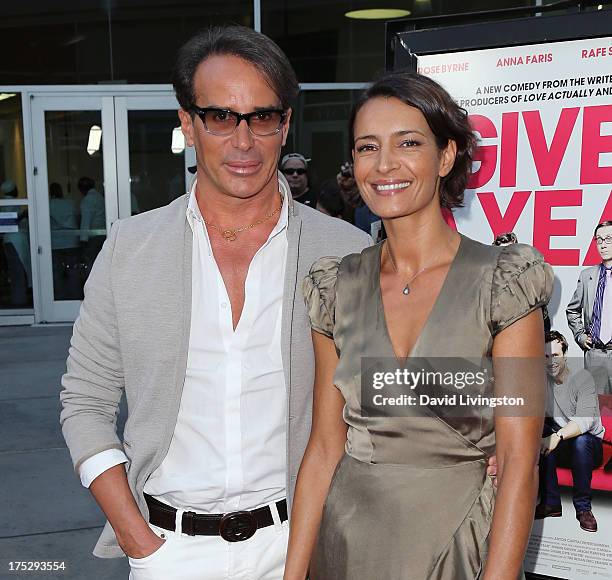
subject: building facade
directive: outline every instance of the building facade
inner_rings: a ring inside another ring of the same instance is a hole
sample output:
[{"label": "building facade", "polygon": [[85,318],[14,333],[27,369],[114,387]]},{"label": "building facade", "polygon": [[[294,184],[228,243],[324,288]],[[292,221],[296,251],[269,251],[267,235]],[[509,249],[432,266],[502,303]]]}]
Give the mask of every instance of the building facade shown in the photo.
[{"label": "building facade", "polygon": [[[310,169],[314,187],[337,174],[341,163],[349,158],[347,122],[351,106],[366,83],[385,68],[385,20],[398,15],[425,26],[423,19],[463,13],[468,22],[484,18],[478,11],[496,9],[519,9],[542,4],[542,0],[333,0],[185,0],[177,3],[166,0],[62,0],[26,0],[1,7],[0,28],[6,49],[0,56],[0,324],[71,322],[77,317],[85,279],[113,221],[163,205],[186,192],[192,177],[187,168],[195,164],[195,152],[183,144],[170,77],[177,48],[195,32],[211,24],[238,23],[266,33],[286,51],[302,83],[285,152],[297,151],[312,159]],[[393,10],[397,12],[351,14],[366,9]]]}]

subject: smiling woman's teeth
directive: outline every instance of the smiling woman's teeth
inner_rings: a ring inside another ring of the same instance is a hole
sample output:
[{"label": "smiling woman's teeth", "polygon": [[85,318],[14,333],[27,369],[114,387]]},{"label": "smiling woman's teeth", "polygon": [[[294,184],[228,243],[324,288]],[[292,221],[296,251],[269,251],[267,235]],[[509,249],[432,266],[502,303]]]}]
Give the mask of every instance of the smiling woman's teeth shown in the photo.
[{"label": "smiling woman's teeth", "polygon": [[402,183],[397,183],[385,185],[376,185],[374,186],[376,190],[381,191],[385,191],[403,188],[407,187],[411,184],[408,182],[400,182]]}]

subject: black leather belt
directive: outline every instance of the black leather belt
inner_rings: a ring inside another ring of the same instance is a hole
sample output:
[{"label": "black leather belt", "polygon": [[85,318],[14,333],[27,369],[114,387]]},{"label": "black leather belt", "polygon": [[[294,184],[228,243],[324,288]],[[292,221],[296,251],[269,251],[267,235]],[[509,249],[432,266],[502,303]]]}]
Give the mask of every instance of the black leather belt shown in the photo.
[{"label": "black leather belt", "polygon": [[[181,523],[182,532],[191,536],[200,535],[214,536],[219,535],[227,541],[232,542],[244,541],[253,536],[258,529],[273,525],[273,517],[269,506],[264,506],[251,511],[243,511],[231,512],[221,515],[198,514],[190,511],[183,513]],[[160,501],[145,493],[144,497],[149,509],[149,520],[151,524],[175,532],[176,509]],[[286,499],[275,502],[282,523],[288,519]]]}]

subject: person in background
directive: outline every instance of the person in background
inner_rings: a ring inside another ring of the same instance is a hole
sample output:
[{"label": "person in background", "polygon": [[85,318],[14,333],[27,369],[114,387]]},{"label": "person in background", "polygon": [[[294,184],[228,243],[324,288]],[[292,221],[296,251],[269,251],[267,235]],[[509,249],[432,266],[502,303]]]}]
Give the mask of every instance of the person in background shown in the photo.
[{"label": "person in background", "polygon": [[[77,187],[83,196],[80,205],[81,220],[80,227],[81,230],[86,230],[105,229],[106,225],[105,216],[105,203],[104,196],[95,189],[95,180],[84,176],[79,179]],[[86,232],[81,232],[81,242],[87,242],[92,236]]]},{"label": "person in background", "polygon": [[310,207],[316,208],[317,202],[317,196],[315,191],[310,188],[309,178],[307,169],[310,159],[305,158],[302,154],[296,153],[290,153],[283,156],[280,165],[280,169],[288,181],[291,191],[294,200]]},{"label": "person in background", "polygon": [[[354,225],[369,234],[372,234],[372,224],[381,220],[378,215],[372,212],[359,195],[358,205],[354,208]],[[353,169],[353,165],[351,162],[347,161],[342,164],[338,180],[339,184],[344,181],[346,189],[349,187],[352,179],[354,183]],[[352,188],[350,194],[345,188],[346,193],[345,194],[348,199],[354,199],[352,193]]]},{"label": "person in background", "polygon": [[316,209],[330,216],[342,219],[345,206],[344,202],[335,183],[327,182],[322,186],[317,199]]},{"label": "person in background", "polygon": [[[78,268],[79,260],[79,237],[76,233],[79,227],[78,223],[79,219],[77,208],[72,199],[65,198],[60,183],[54,182],[49,185],[49,208],[53,272],[54,296],[56,300],[81,300],[83,296],[79,280]],[[75,233],[70,233],[70,230],[75,230]]]},{"label": "person in background", "polygon": [[138,199],[134,192],[131,192],[131,197],[130,195],[131,203],[131,215],[136,215],[140,213],[141,213],[140,207],[139,206]]},{"label": "person in background", "polygon": [[583,269],[579,276],[576,289],[566,309],[567,322],[574,336],[575,341],[584,352],[585,368],[589,369],[596,378],[597,388],[600,394],[612,394],[611,378],[612,374],[612,221],[605,221],[598,224],[594,231],[594,235],[601,261],[598,265]]},{"label": "person in background", "polygon": [[560,332],[552,330],[545,336],[549,394],[547,416],[541,444],[540,473],[540,503],[536,509],[535,519],[562,516],[562,507],[556,468],[558,464],[571,467],[573,482],[573,502],[580,528],[588,532],[597,532],[597,522],[592,512],[591,503],[592,494],[591,487],[592,470],[601,465],[603,458],[603,438],[605,431],[601,420],[595,383],[591,374],[583,369],[574,373],[570,372],[566,356],[568,348],[567,340]]},{"label": "person in background", "polygon": [[89,269],[93,263],[103,244],[106,236],[95,232],[91,232],[91,230],[105,230],[106,226],[105,209],[105,203],[104,196],[95,189],[95,181],[89,177],[84,176],[79,179],[77,186],[83,197],[80,204],[80,212],[81,216],[80,225],[80,238],[83,248],[83,258]]},{"label": "person in background", "polygon": [[505,246],[518,243],[518,239],[515,233],[511,232],[507,233],[504,233],[497,236],[493,242],[493,245],[502,247]]},{"label": "person in background", "polygon": [[347,161],[342,164],[340,170],[336,176],[336,180],[345,205],[345,210],[342,218],[350,223],[355,224],[355,212],[358,207],[364,204],[355,181],[353,173],[352,163]]},{"label": "person in background", "polygon": [[[10,219],[10,225],[17,226],[18,231],[10,231],[2,235],[10,290],[9,303],[10,307],[24,307],[31,306],[32,302],[31,293],[32,289],[31,260],[29,244],[28,211],[21,206],[1,206],[0,212],[5,213],[16,214],[16,219]],[[0,184],[0,193],[4,199],[16,199],[20,196],[15,181],[7,179]]]}]

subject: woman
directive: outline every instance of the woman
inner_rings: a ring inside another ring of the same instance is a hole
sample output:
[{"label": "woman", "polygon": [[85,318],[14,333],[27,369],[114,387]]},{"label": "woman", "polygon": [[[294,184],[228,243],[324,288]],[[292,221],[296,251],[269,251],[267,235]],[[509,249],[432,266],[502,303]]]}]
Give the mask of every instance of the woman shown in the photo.
[{"label": "woman", "polygon": [[[472,409],[459,417],[427,407],[412,409],[403,417],[361,415],[361,362],[363,357],[394,357],[399,361],[415,361],[417,357],[510,358],[541,359],[545,351],[541,308],[550,298],[553,275],[540,254],[531,247],[518,244],[503,248],[486,246],[457,233],[444,222],[440,208],[461,206],[476,142],[465,113],[437,83],[416,73],[390,73],[373,85],[356,105],[350,122],[355,177],[368,207],[383,219],[388,240],[344,259],[324,258],[315,263],[303,285],[313,331],[316,365],[312,432],[297,480],[285,580],[305,579],[309,565],[311,580],[410,580],[515,579],[522,575],[521,565],[531,527],[537,487],[538,444],[542,427],[542,416],[497,416]],[[496,492],[486,473],[487,455],[497,454],[499,488]],[[543,375],[539,375],[528,386],[534,393],[544,392]],[[496,373],[496,394],[501,384]]]}]

